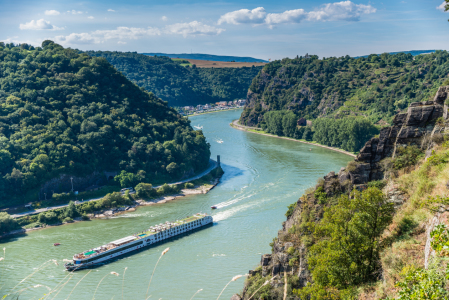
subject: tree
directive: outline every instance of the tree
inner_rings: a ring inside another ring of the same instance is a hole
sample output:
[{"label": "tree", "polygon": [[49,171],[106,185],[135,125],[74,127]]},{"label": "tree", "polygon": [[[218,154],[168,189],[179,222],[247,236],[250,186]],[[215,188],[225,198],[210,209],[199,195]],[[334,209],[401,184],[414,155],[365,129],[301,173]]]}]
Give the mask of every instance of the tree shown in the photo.
[{"label": "tree", "polygon": [[11,217],[8,213],[4,212],[0,212],[0,234],[4,234],[9,232],[20,227],[17,223],[17,221]]},{"label": "tree", "polygon": [[304,130],[304,132],[302,138],[303,139],[309,141],[311,141],[313,137],[313,133],[310,127],[308,125]]},{"label": "tree", "polygon": [[374,187],[369,187],[364,192],[353,191],[352,196],[342,195],[338,200],[338,204],[327,208],[322,219],[315,228],[313,235],[317,242],[309,249],[308,265],[312,275],[314,288],[305,289],[303,296],[317,288],[332,287],[342,290],[377,279],[376,273],[379,269],[379,254],[383,246],[381,235],[383,231],[391,222],[394,211],[393,204],[387,201],[381,190]]},{"label": "tree", "polygon": [[78,216],[79,216],[79,213],[75,204],[73,201],[70,201],[68,205],[65,209],[64,211],[64,215],[66,218],[70,218],[73,219]]}]

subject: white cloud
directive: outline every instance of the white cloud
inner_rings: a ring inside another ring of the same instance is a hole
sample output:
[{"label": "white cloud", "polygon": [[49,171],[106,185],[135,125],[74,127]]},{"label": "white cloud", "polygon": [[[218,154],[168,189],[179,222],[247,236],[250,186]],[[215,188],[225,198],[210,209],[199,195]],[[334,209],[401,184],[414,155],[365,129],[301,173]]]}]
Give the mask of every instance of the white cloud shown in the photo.
[{"label": "white cloud", "polygon": [[237,25],[242,24],[265,24],[271,27],[272,29],[273,25],[285,23],[299,23],[304,20],[313,21],[359,21],[361,16],[365,14],[376,13],[376,8],[370,5],[356,4],[348,0],[339,2],[325,4],[313,11],[307,12],[303,9],[288,10],[282,13],[267,13],[263,7],[259,7],[252,10],[243,9],[227,13],[221,16],[218,21],[218,25],[225,23]]},{"label": "white cloud", "polygon": [[342,1],[333,3],[325,4],[320,8],[308,13],[308,20],[313,21],[359,21],[361,16],[364,14],[368,14],[375,13],[376,9],[370,5],[356,4],[350,1]]},{"label": "white cloud", "polygon": [[117,29],[111,30],[98,30],[88,33],[73,33],[69,35],[65,36],[58,36],[54,39],[59,42],[63,44],[95,44],[102,43],[106,41],[114,39],[119,39],[118,43],[126,43],[121,40],[132,39],[137,39],[142,38],[148,36],[160,35],[161,33],[159,29],[150,27],[146,28],[137,28],[121,27],[117,27]]},{"label": "white cloud", "polygon": [[88,19],[94,19],[94,17],[92,16],[88,16]]},{"label": "white cloud", "polygon": [[69,13],[74,15],[79,14],[83,14],[83,12],[81,11],[72,10],[70,11],[66,11]]},{"label": "white cloud", "polygon": [[106,10],[109,12],[115,12],[115,10],[111,9]]},{"label": "white cloud", "polygon": [[447,3],[444,1],[443,3],[436,7],[437,9],[443,12],[445,12],[445,7]]},{"label": "white cloud", "polygon": [[163,21],[167,21],[168,19],[166,16],[162,16],[161,19]]},{"label": "white cloud", "polygon": [[226,30],[218,28],[208,25],[202,23],[197,21],[193,21],[189,23],[178,23],[166,26],[165,29],[166,32],[172,34],[179,34],[185,37],[189,36],[204,35],[217,35]]},{"label": "white cloud", "polygon": [[266,14],[264,7],[258,7],[252,10],[243,9],[227,13],[221,16],[218,21],[218,25],[225,23],[238,25],[239,24],[260,24],[264,23]]},{"label": "white cloud", "polygon": [[27,22],[24,24],[20,24],[19,27],[22,30],[60,30],[65,29],[50,24],[50,22],[43,19],[41,19],[36,21],[34,20],[29,21],[31,22]]},{"label": "white cloud", "polygon": [[60,14],[60,12],[56,10],[46,10],[45,13],[45,15],[50,15],[55,16]]},{"label": "white cloud", "polygon": [[265,21],[266,24],[271,26],[276,24],[287,23],[299,23],[307,17],[307,14],[304,9],[297,9],[293,10],[289,10],[282,13],[277,14],[275,13],[271,13],[266,16]]},{"label": "white cloud", "polygon": [[119,44],[127,44],[127,42],[121,41],[116,42]]}]

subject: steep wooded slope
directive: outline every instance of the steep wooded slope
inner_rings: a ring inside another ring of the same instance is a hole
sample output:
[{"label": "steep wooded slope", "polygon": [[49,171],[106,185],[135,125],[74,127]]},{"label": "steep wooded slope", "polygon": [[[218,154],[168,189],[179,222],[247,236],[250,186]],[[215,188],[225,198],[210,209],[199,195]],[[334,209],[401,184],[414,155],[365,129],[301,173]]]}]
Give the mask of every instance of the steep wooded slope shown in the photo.
[{"label": "steep wooded slope", "polygon": [[193,131],[188,120],[182,117],[157,97],[132,83],[103,58],[92,57],[71,49],[66,49],[50,41],[45,41],[42,48],[35,49],[25,45],[17,46],[0,44],[0,205],[27,200],[37,200],[39,190],[43,183],[61,174],[84,176],[94,172],[123,170],[138,177],[140,181],[149,181],[156,178],[177,179],[187,172],[197,171],[207,167],[210,155],[209,146],[201,132]]},{"label": "steep wooded slope", "polygon": [[414,56],[406,53],[373,55],[356,59],[348,56],[338,58],[334,57],[320,59],[316,56],[300,57],[293,59],[286,58],[266,65],[253,81],[248,91],[246,107],[240,118],[240,124],[251,126],[263,126],[265,122],[264,115],[270,111],[288,110],[294,112],[298,119],[302,117],[308,120],[312,120],[321,117],[341,118],[348,115],[367,117],[373,123],[378,123],[382,125],[390,124],[394,115],[398,112],[408,107],[410,103],[429,99],[446,79],[449,73],[449,53],[445,51],[437,51],[431,54]]},{"label": "steep wooded slope", "polygon": [[197,68],[185,67],[169,58],[162,56],[155,57],[129,52],[90,51],[86,53],[92,56],[105,58],[129,79],[138,85],[153,93],[158,97],[167,102],[171,106],[181,106],[214,103],[220,101],[227,101],[245,97],[249,86],[252,80],[261,69],[261,67],[223,68]]}]

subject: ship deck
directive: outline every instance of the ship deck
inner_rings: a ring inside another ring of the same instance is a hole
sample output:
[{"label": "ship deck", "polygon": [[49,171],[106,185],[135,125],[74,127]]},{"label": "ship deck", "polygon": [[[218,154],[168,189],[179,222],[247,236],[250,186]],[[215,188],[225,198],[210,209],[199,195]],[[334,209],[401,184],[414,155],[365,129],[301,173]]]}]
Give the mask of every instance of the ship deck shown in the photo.
[{"label": "ship deck", "polygon": [[[115,248],[134,241],[145,238],[158,233],[162,231],[198,220],[206,216],[206,214],[197,214],[174,222],[168,222],[161,224],[155,225],[144,231],[136,233],[131,236],[109,243],[100,247],[89,250],[75,255],[79,259],[84,259],[95,256],[95,255],[106,252]],[[120,243],[116,243],[126,239],[120,246]],[[136,237],[133,240],[132,237]]]}]

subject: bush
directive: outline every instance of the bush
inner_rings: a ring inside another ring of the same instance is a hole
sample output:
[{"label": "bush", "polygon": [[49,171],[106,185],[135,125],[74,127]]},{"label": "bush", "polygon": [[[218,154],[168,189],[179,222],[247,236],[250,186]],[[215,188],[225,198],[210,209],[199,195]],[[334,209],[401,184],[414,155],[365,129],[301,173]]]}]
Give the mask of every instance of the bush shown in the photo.
[{"label": "bush", "polygon": [[327,203],[327,195],[324,190],[322,186],[321,186],[317,188],[314,194],[315,199],[317,200],[319,204],[323,205]]},{"label": "bush", "polygon": [[292,204],[291,203],[288,207],[288,211],[285,214],[286,217],[288,218],[293,214],[294,210],[296,207],[297,203],[296,202]]},{"label": "bush", "polygon": [[151,198],[157,195],[157,193],[155,189],[153,188],[151,184],[147,183],[139,183],[135,188],[136,194],[138,197],[143,198]]},{"label": "bush", "polygon": [[90,219],[87,215],[83,214],[81,217],[82,220],[85,221],[90,220]]},{"label": "bush", "polygon": [[70,223],[74,222],[73,221],[73,219],[69,217],[65,217],[67,218],[64,218],[63,222]]},{"label": "bush", "polygon": [[80,215],[75,204],[73,201],[70,201],[68,206],[66,207],[64,211],[64,215],[66,218],[70,218],[72,219]]},{"label": "bush", "polygon": [[7,233],[20,227],[16,220],[11,217],[8,213],[4,212],[0,212],[0,234],[2,234]]},{"label": "bush", "polygon": [[423,156],[423,152],[415,145],[410,145],[412,146],[398,147],[396,151],[396,156],[392,161],[392,165],[394,169],[398,170],[407,167],[415,165],[418,161]]},{"label": "bush", "polygon": [[190,182],[184,184],[184,186],[185,189],[190,189],[194,188],[194,184],[192,183],[188,183]]}]

